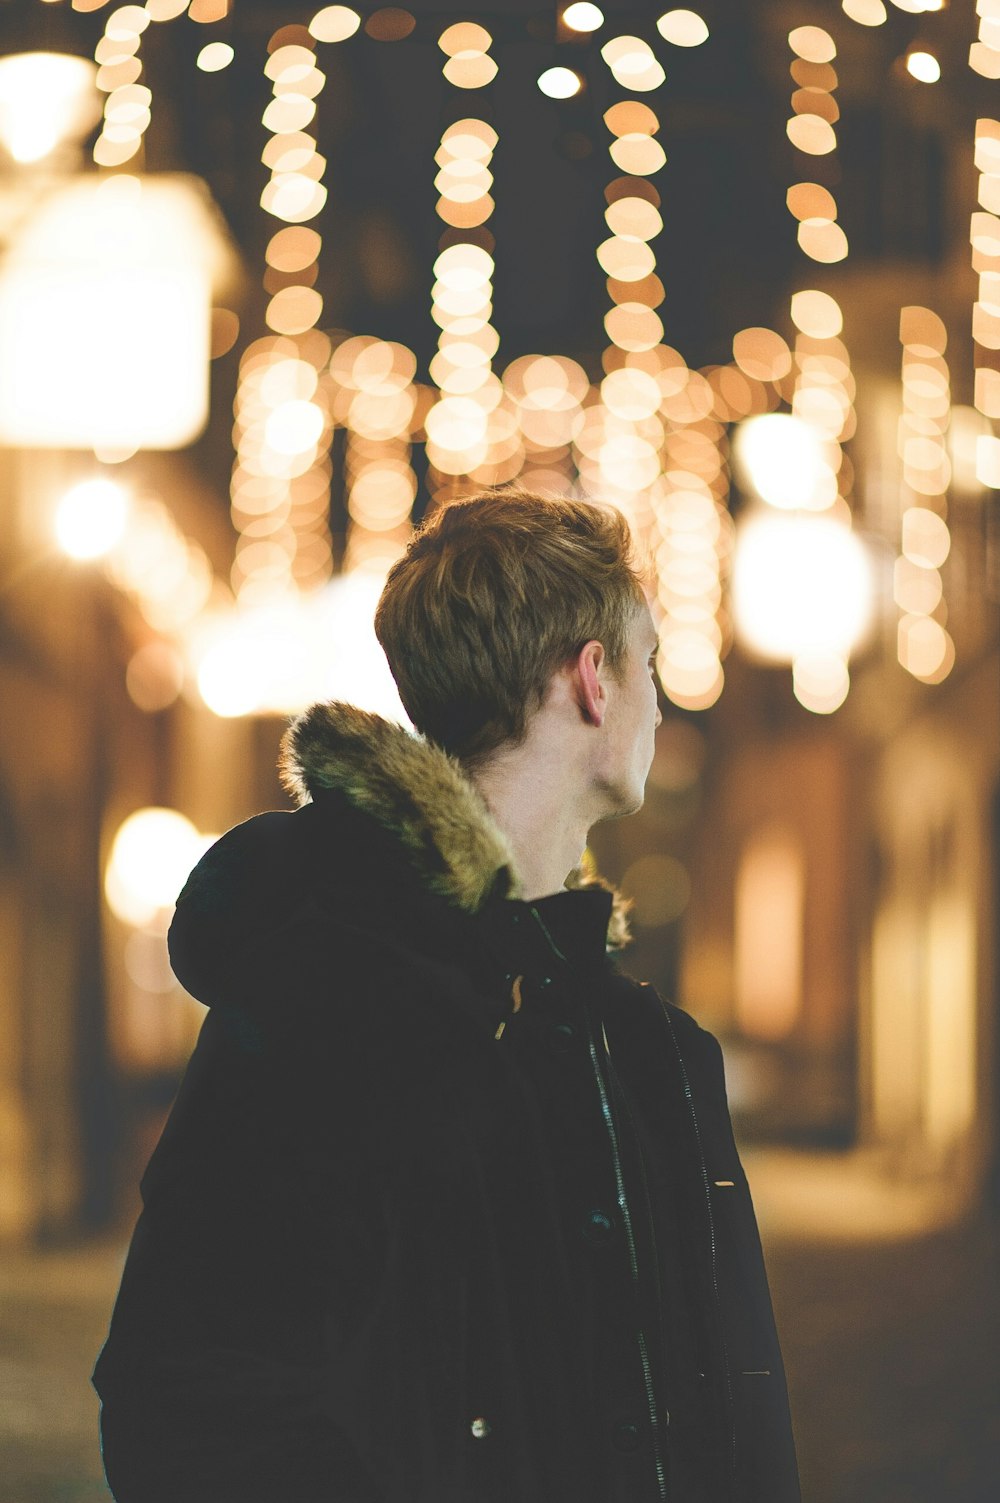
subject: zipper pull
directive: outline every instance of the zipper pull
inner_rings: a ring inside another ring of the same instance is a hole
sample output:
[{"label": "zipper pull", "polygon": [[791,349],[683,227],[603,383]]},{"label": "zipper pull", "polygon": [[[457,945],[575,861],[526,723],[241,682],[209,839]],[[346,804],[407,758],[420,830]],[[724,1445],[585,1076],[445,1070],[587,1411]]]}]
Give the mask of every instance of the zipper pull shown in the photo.
[{"label": "zipper pull", "polygon": [[[522,974],[513,979],[511,994],[513,1005],[512,1011],[515,1015],[520,1009],[522,1005],[521,985],[524,978]],[[500,1024],[495,1034],[495,1039],[500,1041],[506,1026],[506,1018]]]}]

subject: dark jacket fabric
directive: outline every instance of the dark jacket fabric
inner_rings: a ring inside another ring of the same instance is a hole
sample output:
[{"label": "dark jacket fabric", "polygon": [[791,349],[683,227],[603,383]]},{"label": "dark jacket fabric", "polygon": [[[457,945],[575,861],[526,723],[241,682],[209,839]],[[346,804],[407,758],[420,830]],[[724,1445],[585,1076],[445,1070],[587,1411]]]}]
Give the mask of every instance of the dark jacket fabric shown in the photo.
[{"label": "dark jacket fabric", "polygon": [[622,940],[620,904],[598,881],[526,903],[502,836],[456,763],[397,727],[343,705],[315,706],[285,737],[285,775],[302,804],[294,813],[265,813],[230,831],[205,855],[180,896],[170,936],[172,963],[183,984],[211,1008],[167,1124],[142,1180],[143,1206],[96,1374],[105,1472],[117,1503],[735,1503],[798,1503],[799,1488],[784,1374],[752,1202],[731,1132],[720,1045],[686,1013],[620,972],[608,943]]}]

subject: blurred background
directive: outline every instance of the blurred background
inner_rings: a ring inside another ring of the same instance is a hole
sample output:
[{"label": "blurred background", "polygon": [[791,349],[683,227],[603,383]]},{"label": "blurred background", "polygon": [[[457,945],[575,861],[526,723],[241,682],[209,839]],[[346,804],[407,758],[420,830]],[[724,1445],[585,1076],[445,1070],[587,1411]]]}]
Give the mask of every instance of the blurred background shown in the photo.
[{"label": "blurred background", "polygon": [[614,502],[629,516],[656,593],[664,719],[643,813],[594,832],[594,860],[633,897],[636,941],[626,961],[721,1037],[736,1131],[758,1209],[786,1358],[806,1503],[982,1503],[1000,1496],[1000,964],[1000,0],[698,0],[697,11],[633,4],[476,3],[313,9],[298,0],[0,0],[0,1469],[4,1503],[96,1503],[104,1497],[91,1373],[139,1205],[137,1186],[200,1026],[202,1010],[170,977],[163,936],[183,877],[213,836],[262,808],[285,806],[273,765],[285,718],[319,697],[401,714],[370,624],[385,572],[426,510],[501,482]]}]

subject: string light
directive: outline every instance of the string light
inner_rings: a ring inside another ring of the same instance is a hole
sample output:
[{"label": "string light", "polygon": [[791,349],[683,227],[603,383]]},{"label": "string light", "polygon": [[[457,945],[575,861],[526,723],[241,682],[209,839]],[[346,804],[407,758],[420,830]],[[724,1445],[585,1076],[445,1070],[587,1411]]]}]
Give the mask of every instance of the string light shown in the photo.
[{"label": "string light", "polygon": [[556,99],[564,99],[572,97],[579,93],[582,87],[582,80],[579,74],[567,67],[557,66],[545,70],[537,80],[540,91],[549,97]]},{"label": "string light", "polygon": [[589,3],[584,0],[576,0],[576,3],[569,4],[562,13],[562,21],[570,30],[580,33],[591,33],[599,29],[604,24],[604,15],[597,5]]},{"label": "string light", "polygon": [[[807,26],[795,29],[788,36],[794,56],[791,66],[792,77],[797,86],[791,100],[793,113],[786,124],[786,132],[794,147],[810,155],[826,156],[836,148],[835,124],[840,116],[833,95],[838,82],[831,63],[837,52],[829,34],[818,27]],[[837,221],[837,207],[833,194],[817,182],[799,182],[790,187],[786,198],[789,211],[798,222],[797,236],[800,249],[813,260],[829,264],[844,259],[848,252],[847,239]]]},{"label": "string light", "polygon": [[496,130],[483,119],[469,116],[444,129],[435,158],[439,171],[434,181],[439,193],[437,213],[447,226],[435,266],[431,313],[440,330],[437,351],[430,364],[430,375],[439,393],[428,409],[424,423],[430,487],[435,503],[442,504],[460,495],[465,484],[499,483],[516,475],[523,454],[509,443],[516,428],[512,407],[491,367],[500,338],[492,323],[493,236],[484,227],[494,210],[490,164],[498,139]]},{"label": "string light", "polygon": [[328,192],[322,180],[327,164],[309,130],[327,78],[315,61],[315,42],[340,42],[357,32],[361,17],[347,6],[332,6],[315,13],[307,28],[280,28],[271,38],[264,75],[271,81],[273,97],[262,118],[270,135],[261,156],[271,175],[261,194],[261,207],[282,225],[267,244],[264,286],[270,296],[264,319],[272,334],[252,342],[242,354],[235,406],[235,453],[231,484],[231,515],[238,534],[231,580],[238,600],[243,606],[261,606],[301,590],[314,590],[330,577],[333,557],[328,521],[333,421],[328,393],[322,379],[331,351],[330,339],[316,329],[324,304],[314,285],[323,240],[309,224],[323,210]]},{"label": "string light", "polygon": [[[600,389],[587,398],[574,446],[581,483],[594,494],[605,496],[625,513],[637,537],[646,541],[657,575],[655,608],[660,640],[657,668],[664,691],[675,704],[694,711],[715,703],[725,683],[721,660],[731,638],[722,602],[727,561],[732,547],[732,525],[725,502],[728,492],[724,426],[713,415],[715,393],[704,375],[690,370],[678,352],[663,344],[663,326],[657,310],[665,298],[652,243],[663,229],[660,194],[648,179],[665,164],[658,114],[644,101],[629,98],[610,107],[603,118],[611,136],[609,156],[620,173],[607,187],[605,220],[611,235],[596,248],[612,304],[604,322],[609,341]],[[664,71],[646,43],[627,36],[609,41],[601,52],[615,79],[626,88],[649,92],[664,81]],[[661,35],[679,45],[696,45],[701,39],[693,12],[672,12],[658,22]]]},{"label": "string light", "polygon": [[122,165],[137,154],[150,121],[152,96],[150,89],[139,81],[143,66],[138,55],[142,36],[152,22],[170,19],[186,10],[188,0],[177,0],[176,8],[166,4],[132,5],[121,6],[107,16],[103,33],[95,48],[95,60],[98,66],[97,87],[107,95],[104,106],[104,123],[93,147],[93,159],[98,166],[110,167]]},{"label": "string light", "polygon": [[[972,213],[970,227],[973,269],[978,275],[978,294],[973,310],[974,405],[982,416],[993,421],[1000,419],[1000,372],[996,353],[1000,348],[1000,121],[988,117],[978,119],[975,128],[974,161],[979,173],[978,202],[982,207]],[[990,431],[977,436],[975,476],[982,485],[1000,490],[1000,440]]]},{"label": "string light", "polygon": [[447,57],[442,70],[447,81],[457,88],[472,89],[484,87],[493,81],[497,72],[497,65],[487,52],[493,42],[490,33],[480,25],[469,22],[460,22],[448,27],[440,36],[438,44]]},{"label": "string light", "polygon": [[950,672],[955,660],[954,644],[943,623],[947,619],[940,569],[950,550],[946,494],[951,478],[951,465],[945,440],[950,418],[950,375],[944,356],[948,336],[942,319],[929,308],[908,305],[901,310],[902,378],[903,407],[898,444],[902,468],[901,548],[894,567],[894,598],[902,613],[897,628],[898,661],[912,676],[929,683],[940,683]]},{"label": "string light", "polygon": [[846,15],[857,23],[869,27],[874,27],[886,23],[888,13],[882,0],[842,0],[842,9]]},{"label": "string light", "polygon": [[[620,507],[656,563],[663,689],[679,706],[704,709],[718,698],[733,631],[725,599],[736,539],[729,511],[728,423],[744,421],[740,445],[776,441],[787,462],[791,432],[806,436],[809,463],[795,465],[796,486],[767,496],[758,454],[758,493],[774,506],[827,513],[825,521],[849,533],[851,467],[841,448],[854,431],[854,383],[837,300],[817,287],[796,291],[790,303],[795,342],[766,327],[743,328],[733,339],[733,363],[695,371],[663,341],[663,289],[654,244],[663,229],[660,195],[650,180],[665,164],[658,115],[643,99],[628,97],[605,112],[616,176],[606,189],[606,234],[596,252],[610,294],[602,379],[593,385],[580,364],[559,355],[529,354],[494,372],[500,337],[493,323],[492,160],[498,134],[481,117],[459,120],[442,132],[436,158],[437,214],[446,227],[435,263],[431,313],[440,330],[428,385],[416,382],[414,353],[390,341],[318,331],[324,305],[317,287],[321,237],[311,226],[326,204],[325,170],[312,124],[326,77],[316,64],[315,44],[340,44],[361,29],[378,41],[411,35],[415,18],[393,7],[362,17],[347,5],[318,10],[306,28],[284,26],[272,36],[266,70],[274,94],[262,118],[269,135],[262,158],[269,175],[260,204],[279,224],[266,250],[267,334],[242,351],[235,408],[232,514],[238,535],[232,581],[245,628],[273,629],[287,645],[299,634],[298,595],[330,579],[333,556],[327,526],[333,430],[342,427],[347,536],[343,571],[379,574],[406,544],[417,486],[411,446],[425,440],[431,498],[442,504],[471,489],[516,478],[556,493],[592,492]],[[935,682],[950,669],[952,649],[931,665],[933,627],[942,632],[939,563],[947,552],[945,416],[950,401],[943,349],[926,352],[908,324],[904,344],[903,477],[916,502],[904,509],[894,589],[901,610],[900,659],[912,674]],[[140,39],[150,24],[184,14],[202,24],[225,17],[229,0],[150,0],[111,12],[96,52],[106,110],[94,160],[115,167],[138,152],[153,100],[141,78]],[[182,536],[164,531],[157,503],[138,502],[148,541],[110,563],[157,630],[174,631],[206,608],[214,582]],[[837,149],[836,47],[822,27],[801,25],[790,33],[795,89],[787,134],[796,148],[819,160]],[[1000,349],[1000,124],[979,121],[976,139],[981,205],[972,222],[973,262],[981,278],[973,328],[979,351]],[[821,180],[790,186],[786,199],[802,253],[819,265],[837,264],[849,253],[835,196]],[[497,76],[490,33],[479,23],[460,20],[438,37],[444,78],[454,89],[484,88]],[[811,710],[830,712],[850,686],[845,652],[802,654],[793,663],[794,692]],[[631,95],[652,95],[667,76],[651,45],[637,36],[614,36],[600,50],[614,80]],[[242,713],[298,691],[224,686],[235,641],[219,639],[203,678],[223,713]],[[672,47],[703,45],[709,28],[694,10],[669,10],[657,18],[657,33]],[[1000,0],[979,0],[979,73],[1000,59]],[[976,371],[976,405],[984,417],[1000,417],[1000,376],[990,355]],[[178,605],[170,606],[162,569],[155,588],[137,583],[155,535],[170,564]],[[560,25],[585,36],[605,23],[598,6],[573,3],[561,11]],[[551,98],[569,98],[584,85],[575,69],[551,68],[537,82]],[[886,21],[884,0],[841,0],[845,16],[869,28]],[[979,434],[980,483],[1000,482],[1000,439]],[[234,58],[229,43],[212,42],[198,51],[198,68],[218,72]],[[934,55],[915,47],[905,65],[922,82],[936,79]],[[924,0],[893,0],[910,13],[934,8]],[[77,9],[99,9],[100,0],[73,0]]]},{"label": "string light", "polygon": [[940,65],[935,55],[925,50],[919,49],[907,53],[905,65],[908,73],[920,82],[931,83],[938,81],[942,75]]},{"label": "string light", "polygon": [[204,72],[218,72],[229,66],[235,55],[233,47],[227,43],[219,42],[212,42],[202,48],[197,56],[196,65]]},{"label": "string light", "polygon": [[665,80],[665,72],[648,43],[638,37],[624,35],[612,39],[602,47],[601,54],[615,79],[621,86],[631,91],[650,92],[659,87]]},{"label": "string light", "polygon": [[708,38],[709,29],[702,17],[693,11],[685,9],[676,9],[663,14],[657,21],[657,29],[662,37],[673,45],[690,48],[700,45]]},{"label": "string light", "polygon": [[406,346],[357,335],[338,342],[331,356],[329,374],[335,395],[332,402],[334,413],[346,430],[344,466],[345,495],[350,524],[341,575],[360,569],[385,572],[401,551],[411,531],[410,516],[418,485],[412,466],[412,440],[421,423],[417,388],[414,383],[416,356]]},{"label": "string light", "polygon": [[971,44],[968,59],[970,68],[985,78],[994,80],[1000,78],[1000,0],[977,0],[976,10],[979,17],[978,40]]}]

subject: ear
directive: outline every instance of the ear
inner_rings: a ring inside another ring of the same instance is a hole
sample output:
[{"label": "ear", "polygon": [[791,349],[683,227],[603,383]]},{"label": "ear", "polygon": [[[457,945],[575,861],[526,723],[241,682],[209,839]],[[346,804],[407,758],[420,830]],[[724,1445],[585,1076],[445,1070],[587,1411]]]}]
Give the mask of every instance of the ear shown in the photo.
[{"label": "ear", "polygon": [[580,651],[574,665],[574,676],[577,702],[585,720],[598,727],[602,725],[607,706],[607,694],[603,679],[603,670],[605,663],[605,651],[600,641],[592,640],[586,643]]}]

